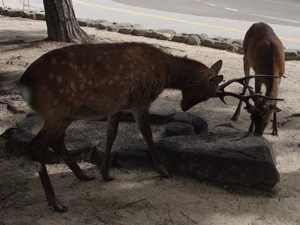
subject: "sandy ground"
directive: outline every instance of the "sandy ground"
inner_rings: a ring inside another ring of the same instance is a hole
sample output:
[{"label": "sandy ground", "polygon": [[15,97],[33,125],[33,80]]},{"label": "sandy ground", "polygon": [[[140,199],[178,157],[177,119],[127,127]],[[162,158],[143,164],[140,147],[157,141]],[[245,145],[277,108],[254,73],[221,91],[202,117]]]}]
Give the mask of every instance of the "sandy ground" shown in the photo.
[{"label": "sandy ground", "polygon": [[[278,106],[284,110],[278,114],[280,136],[275,137],[271,135],[271,125],[267,128],[264,135],[271,143],[277,155],[277,167],[280,173],[281,179],[272,192],[267,192],[212,184],[176,175],[170,179],[161,179],[157,173],[151,168],[134,168],[130,169],[114,168],[110,171],[116,179],[112,182],[105,182],[101,179],[97,166],[81,161],[80,166],[92,174],[96,175],[98,179],[88,182],[82,182],[78,180],[65,164],[48,165],[50,177],[58,198],[69,208],[69,212],[62,214],[55,213],[47,204],[43,190],[34,165],[28,156],[17,156],[5,151],[4,158],[0,159],[0,224],[160,224],[300,224],[300,167],[299,104],[299,80],[300,62],[290,61],[285,63],[287,78],[282,80],[280,91],[280,97],[284,98],[285,102],[279,102]],[[0,73],[7,72],[17,72],[21,74],[33,61],[43,54],[53,49],[68,45],[64,43],[43,42],[46,37],[46,27],[45,22],[16,18],[0,17]],[[175,43],[102,31],[91,28],[84,28],[88,33],[95,36],[98,42],[116,42],[135,41],[153,43],[176,55],[184,56],[201,61],[209,66],[221,58],[224,63],[221,73],[228,79],[243,76],[242,63],[242,55],[198,46],[196,47]],[[239,121],[233,123],[230,119],[237,104],[237,100],[229,98],[227,106],[217,99],[211,99],[194,107],[189,111],[207,120],[210,132],[246,131],[250,123],[248,112],[243,111]],[[162,107],[167,110],[180,112],[179,102],[181,93],[177,91],[165,91],[152,107]],[[0,134],[13,125],[20,119],[26,114],[15,114],[8,110],[5,104],[0,104]],[[238,93],[242,88],[238,85],[231,85],[230,89]],[[12,63],[6,63],[11,59],[17,57]],[[9,96],[0,96],[2,99]]]}]

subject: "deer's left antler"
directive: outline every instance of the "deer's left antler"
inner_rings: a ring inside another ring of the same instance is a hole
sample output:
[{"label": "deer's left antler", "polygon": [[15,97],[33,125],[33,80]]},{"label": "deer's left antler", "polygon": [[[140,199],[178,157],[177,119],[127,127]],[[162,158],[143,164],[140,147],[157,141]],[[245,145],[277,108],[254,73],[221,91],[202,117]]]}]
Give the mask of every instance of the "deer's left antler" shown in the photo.
[{"label": "deer's left antler", "polygon": [[227,92],[226,93],[225,88],[232,83],[236,82],[239,83],[244,86],[252,89],[252,87],[244,83],[245,80],[258,77],[263,77],[278,78],[278,77],[270,75],[267,75],[260,74],[256,75],[253,75],[240,78],[238,78],[232,79],[219,86],[219,91],[216,92],[216,97],[219,97],[224,104],[227,104],[224,99],[225,96],[231,96],[237,98],[246,103],[246,108],[254,108],[252,109],[259,110],[250,104],[249,100],[251,99],[260,98],[272,100],[282,101],[285,99],[271,98],[273,97],[264,96],[260,93],[252,94],[247,96],[241,95],[231,92]]}]

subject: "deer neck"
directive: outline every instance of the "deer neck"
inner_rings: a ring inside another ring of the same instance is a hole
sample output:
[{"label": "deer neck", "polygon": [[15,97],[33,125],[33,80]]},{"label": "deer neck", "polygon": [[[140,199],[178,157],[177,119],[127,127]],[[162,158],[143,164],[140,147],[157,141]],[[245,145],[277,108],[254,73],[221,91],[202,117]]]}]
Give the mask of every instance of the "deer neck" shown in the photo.
[{"label": "deer neck", "polygon": [[173,89],[177,89],[181,90],[185,87],[188,82],[196,80],[206,80],[209,75],[209,68],[207,67],[203,64],[199,62],[191,60],[185,58],[175,57],[169,57],[167,62],[169,66],[169,73],[166,80],[165,87],[166,88]]}]

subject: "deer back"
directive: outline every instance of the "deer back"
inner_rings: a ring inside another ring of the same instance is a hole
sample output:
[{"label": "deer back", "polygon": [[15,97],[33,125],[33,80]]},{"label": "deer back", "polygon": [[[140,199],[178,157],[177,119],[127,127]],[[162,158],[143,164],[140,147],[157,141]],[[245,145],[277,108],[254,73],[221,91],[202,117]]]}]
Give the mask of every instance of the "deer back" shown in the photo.
[{"label": "deer back", "polygon": [[251,27],[247,32],[245,36],[243,44],[244,54],[244,61],[248,66],[253,68],[255,74],[263,74],[277,76],[278,78],[259,77],[255,79],[255,83],[263,84],[267,87],[266,95],[270,95],[275,94],[276,96],[270,96],[275,98],[278,93],[278,88],[282,77],[285,71],[285,65],[284,48],[281,41],[276,35],[273,30],[270,26],[264,23],[254,23]]},{"label": "deer back", "polygon": [[149,45],[129,43],[127,44],[118,44],[76,45],[63,48],[52,51],[44,55],[32,64],[25,72],[20,80],[20,88],[26,101],[30,104],[32,108],[42,115],[50,114],[58,111],[62,111],[75,114],[82,111],[83,113],[88,111],[100,117],[105,116],[125,108],[135,107],[135,105],[148,105],[162,92],[165,82],[167,68],[162,59],[162,52]]}]

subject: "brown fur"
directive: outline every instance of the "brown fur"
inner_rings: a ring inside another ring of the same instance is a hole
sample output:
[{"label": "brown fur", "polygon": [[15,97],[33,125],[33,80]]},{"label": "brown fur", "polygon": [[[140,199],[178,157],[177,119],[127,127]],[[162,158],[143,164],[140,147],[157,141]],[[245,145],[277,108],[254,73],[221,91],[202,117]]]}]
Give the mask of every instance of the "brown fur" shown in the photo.
[{"label": "brown fur", "polygon": [[[254,23],[246,33],[243,44],[244,54],[244,70],[245,76],[250,76],[250,68],[251,66],[256,74],[272,75],[278,78],[259,77],[255,78],[255,93],[260,93],[263,84],[266,88],[265,96],[277,98],[281,79],[285,71],[285,62],[283,45],[270,26],[264,23]],[[273,113],[273,134],[277,136],[277,123],[276,112],[280,112],[280,109],[276,107],[276,100],[272,100],[258,98],[254,100],[254,105],[258,110],[249,109],[252,121],[248,132],[255,132],[262,135],[266,127],[269,123]],[[241,101],[232,119],[235,121],[240,113]],[[254,92],[249,89],[250,94]],[[245,93],[246,89],[245,87],[243,93]]]},{"label": "brown fur", "polygon": [[50,146],[61,156],[79,179],[84,180],[90,180],[94,178],[82,171],[66,149],[64,141],[65,131],[72,121],[81,119],[90,120],[108,117],[107,144],[104,158],[101,167],[102,176],[106,180],[111,180],[108,170],[109,159],[111,148],[116,136],[120,114],[124,110],[131,109],[147,144],[153,160],[154,166],[164,178],[170,175],[161,164],[154,146],[148,115],[150,105],[165,88],[172,88],[182,90],[181,108],[185,111],[198,103],[216,96],[218,85],[223,79],[222,75],[217,76],[223,62],[219,61],[210,69],[203,64],[195,61],[170,55],[150,45],[139,43],[125,43],[118,44],[75,45],[52,51],[44,55],[34,62],[25,72],[20,80],[20,90],[24,98],[36,112],[40,114],[44,120],[44,126],[30,144],[30,150],[34,160],[40,164],[39,173],[49,204],[54,206],[55,210],[62,212],[67,210],[56,198],[46,170],[44,157],[46,149]]}]

